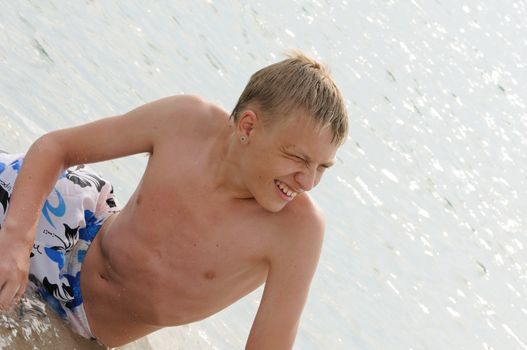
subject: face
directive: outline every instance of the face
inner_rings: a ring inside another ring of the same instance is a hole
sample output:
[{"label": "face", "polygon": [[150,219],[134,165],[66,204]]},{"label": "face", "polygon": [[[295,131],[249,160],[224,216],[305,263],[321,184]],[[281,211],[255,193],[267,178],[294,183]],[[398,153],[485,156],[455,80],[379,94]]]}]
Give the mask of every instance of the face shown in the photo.
[{"label": "face", "polygon": [[[264,126],[256,115],[256,121],[252,128],[244,129],[239,128],[237,132],[247,132],[248,142],[243,145],[242,170],[247,188],[261,206],[270,211],[277,212],[284,208],[289,202],[294,201],[296,196],[308,191],[318,184],[325,170],[333,165],[337,146],[331,142],[332,132],[326,128],[319,130],[309,118],[300,113],[292,113],[286,121],[277,125]],[[243,117],[239,123],[244,122]]]}]

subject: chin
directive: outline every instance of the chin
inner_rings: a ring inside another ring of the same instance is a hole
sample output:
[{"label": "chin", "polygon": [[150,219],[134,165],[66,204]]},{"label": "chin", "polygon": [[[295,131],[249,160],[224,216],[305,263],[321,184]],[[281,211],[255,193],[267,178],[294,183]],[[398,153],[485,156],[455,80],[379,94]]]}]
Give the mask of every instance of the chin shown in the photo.
[{"label": "chin", "polygon": [[276,201],[261,201],[257,199],[256,198],[257,203],[264,209],[270,212],[275,213],[279,212],[289,203],[284,202],[280,203]]},{"label": "chin", "polygon": [[265,208],[265,207],[263,208],[271,212],[276,213],[280,212],[283,208],[284,210],[285,205],[280,205],[282,206],[275,206],[272,208]]}]

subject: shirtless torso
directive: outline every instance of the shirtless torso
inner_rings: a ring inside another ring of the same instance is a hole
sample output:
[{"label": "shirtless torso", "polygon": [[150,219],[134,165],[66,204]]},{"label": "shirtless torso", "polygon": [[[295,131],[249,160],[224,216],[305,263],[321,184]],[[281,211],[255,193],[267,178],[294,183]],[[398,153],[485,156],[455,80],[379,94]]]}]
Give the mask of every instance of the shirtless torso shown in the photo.
[{"label": "shirtless torso", "polygon": [[[218,108],[211,108],[211,115],[199,117],[207,119],[207,128],[189,138],[189,130],[173,131],[187,136],[172,135],[159,143],[150,157],[143,177],[137,189],[121,212],[108,220],[90,249],[83,265],[81,285],[88,319],[94,334],[106,345],[117,345],[125,343],[163,327],[190,323],[214,314],[260,286],[266,280],[271,261],[277,257],[296,256],[294,252],[280,254],[280,247],[301,249],[301,254],[318,253],[321,241],[321,233],[310,239],[308,230],[303,237],[296,235],[299,221],[314,215],[316,209],[306,193],[302,193],[277,214],[263,209],[253,198],[235,198],[227,191],[216,188],[214,181],[225,128],[228,124],[228,114]],[[307,240],[308,244],[298,244],[297,240]],[[303,295],[291,295],[302,300]],[[174,152],[184,148],[186,152]]]},{"label": "shirtless torso", "polygon": [[198,180],[194,174],[204,172],[194,160],[188,159],[179,162],[168,171],[165,164],[175,162],[172,150],[168,147],[150,158],[147,171],[140,185],[120,214],[108,220],[90,249],[84,263],[82,274],[82,287],[87,315],[93,332],[106,344],[126,342],[165,326],[185,324],[204,318],[220,310],[256,288],[266,280],[268,265],[265,258],[274,233],[269,230],[254,230],[272,217],[251,200],[233,200],[214,192]]},{"label": "shirtless torso", "polygon": [[[26,206],[15,203],[4,231],[30,232],[29,222],[34,222],[40,209],[37,204],[32,209],[27,203],[39,203],[49,191],[62,167],[105,160],[142,152],[151,153],[146,169],[138,187],[120,213],[115,214],[106,221],[87,252],[81,271],[81,289],[86,313],[92,333],[106,346],[120,346],[163,327],[185,324],[202,319],[219,311],[265,283],[264,293],[247,342],[247,349],[289,349],[292,345],[320,252],[324,230],[322,215],[306,192],[318,183],[325,168],[331,166],[337,147],[331,141],[331,131],[316,128],[299,113],[278,126],[266,127],[259,121],[257,108],[245,110],[236,126],[229,120],[227,112],[196,97],[178,96],[164,99],[145,105],[122,116],[103,119],[83,126],[53,132],[36,142],[27,154],[22,173],[17,181],[17,198],[26,198]],[[27,261],[22,259],[27,243],[20,249],[2,250],[13,257],[5,258],[5,271],[10,271],[13,262],[25,270]],[[30,242],[31,234],[18,234]],[[10,235],[6,232],[0,239],[8,240]],[[11,278],[26,279],[21,273]],[[14,247],[12,241],[2,245]]]}]

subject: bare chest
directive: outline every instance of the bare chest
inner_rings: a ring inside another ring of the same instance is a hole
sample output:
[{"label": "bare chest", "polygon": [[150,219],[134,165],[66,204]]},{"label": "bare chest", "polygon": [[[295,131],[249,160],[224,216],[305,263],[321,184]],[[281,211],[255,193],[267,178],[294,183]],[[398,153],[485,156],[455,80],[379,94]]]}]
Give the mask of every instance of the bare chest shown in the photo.
[{"label": "bare chest", "polygon": [[165,324],[185,323],[205,317],[225,307],[253,290],[265,281],[267,273],[266,250],[269,245],[269,239],[265,229],[265,214],[260,212],[254,203],[224,198],[203,188],[190,176],[173,176],[169,179],[161,176],[152,181],[144,181],[119,215],[102,241],[102,249],[112,278],[129,296],[130,307],[154,322]]}]

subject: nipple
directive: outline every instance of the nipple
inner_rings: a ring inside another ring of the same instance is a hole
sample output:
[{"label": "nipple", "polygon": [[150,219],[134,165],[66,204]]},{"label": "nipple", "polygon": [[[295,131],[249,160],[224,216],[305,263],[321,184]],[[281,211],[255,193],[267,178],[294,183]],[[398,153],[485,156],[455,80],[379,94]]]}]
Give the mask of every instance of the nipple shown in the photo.
[{"label": "nipple", "polygon": [[214,272],[212,271],[207,271],[204,275],[205,278],[209,280],[211,280],[215,278],[216,276]]}]

